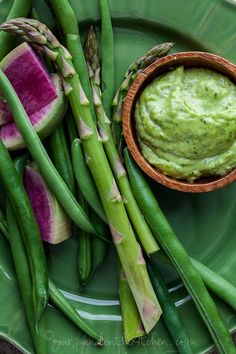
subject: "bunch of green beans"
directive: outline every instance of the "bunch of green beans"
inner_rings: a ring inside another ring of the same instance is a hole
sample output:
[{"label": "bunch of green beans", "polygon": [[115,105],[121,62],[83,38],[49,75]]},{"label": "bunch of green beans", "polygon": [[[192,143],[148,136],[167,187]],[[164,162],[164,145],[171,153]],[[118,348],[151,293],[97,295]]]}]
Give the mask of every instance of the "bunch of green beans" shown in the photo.
[{"label": "bunch of green beans", "polygon": [[[17,277],[17,279],[25,309],[26,316],[31,333],[34,341],[35,349],[37,354],[47,354],[47,344],[45,338],[46,329],[45,315],[40,319],[37,331],[36,331],[34,323],[34,318],[33,314],[34,312],[31,295],[32,291],[32,287],[31,276],[29,270],[29,264],[27,259],[26,252],[14,212],[9,201],[7,203],[7,224],[9,229],[6,228],[5,236],[10,244]],[[49,297],[52,303],[57,307],[77,326],[93,339],[94,339],[97,345],[103,345],[103,338],[88,325],[84,321],[80,316],[76,310],[57,287],[53,281],[49,277]],[[16,162],[17,165],[23,166],[25,163],[25,156],[21,156]],[[14,238],[10,236],[14,234]]]},{"label": "bunch of green beans", "polygon": [[[4,235],[8,239],[10,246],[14,264],[16,273],[17,280],[25,311],[27,321],[33,340],[35,348],[37,354],[42,354],[47,353],[47,344],[45,340],[46,325],[45,320],[45,314],[43,314],[37,324],[37,331],[35,324],[35,315],[36,317],[32,296],[32,281],[29,264],[26,253],[26,250],[18,224],[14,210],[9,199],[8,198],[6,206],[6,215],[7,221]],[[23,170],[29,155],[26,153],[17,158],[14,162],[16,169],[21,177],[22,176]]]},{"label": "bunch of green beans", "polygon": [[[29,262],[27,258],[26,250],[16,217],[15,213],[10,201],[7,199],[7,221],[1,209],[1,230],[10,244],[11,250],[16,272],[17,279],[22,299],[24,304],[26,316],[29,327],[34,343],[35,349],[37,354],[47,354],[47,344],[45,338],[46,328],[45,313],[40,319],[35,327],[35,317],[34,313],[35,311],[32,296],[32,283]],[[61,310],[71,321],[88,335],[96,341],[97,345],[103,345],[103,338],[84,322],[75,309],[67,300],[51,279],[49,277],[49,297],[53,304]],[[22,181],[22,176],[26,163],[29,158],[29,154],[26,153],[16,158],[14,162],[16,170],[19,175],[19,177]]]},{"label": "bunch of green beans", "polygon": [[[48,300],[48,292],[47,273],[45,256],[40,233],[29,199],[23,185],[23,183],[13,163],[9,154],[1,140],[0,141],[0,176],[1,182],[4,187],[11,204],[13,208],[20,226],[29,261],[33,287],[33,297],[32,301],[34,306],[34,312],[35,316],[34,320],[36,326],[44,311]],[[0,90],[5,93],[5,86],[1,84],[5,82],[5,76],[2,76],[0,71]]]}]

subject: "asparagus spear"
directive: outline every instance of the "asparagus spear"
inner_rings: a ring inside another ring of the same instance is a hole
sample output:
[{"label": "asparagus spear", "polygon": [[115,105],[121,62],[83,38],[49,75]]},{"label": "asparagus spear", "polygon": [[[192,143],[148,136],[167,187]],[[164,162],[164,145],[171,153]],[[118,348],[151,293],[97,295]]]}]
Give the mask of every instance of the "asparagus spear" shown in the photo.
[{"label": "asparagus spear", "polygon": [[130,86],[139,73],[141,72],[148,66],[159,58],[163,57],[168,54],[174,43],[163,43],[152,48],[145,54],[133,62],[132,63],[127,70],[124,76],[124,79],[119,88],[113,100],[113,105],[112,126],[113,134],[116,146],[120,152],[121,151],[122,145],[122,135],[123,137],[122,128],[122,113],[124,101]]},{"label": "asparagus spear", "polygon": [[161,310],[148,275],[146,266],[140,246],[137,242],[124,207],[122,199],[105,154],[102,144],[102,140],[98,133],[90,108],[90,104],[84,92],[78,75],[73,65],[71,56],[66,48],[62,46],[50,30],[42,23],[36,20],[22,18],[18,18],[13,20],[5,22],[0,26],[0,30],[4,30],[20,36],[32,45],[37,49],[45,53],[55,64],[62,77],[65,92],[68,97],[79,131],[80,137],[86,157],[88,165],[95,181],[109,224],[114,243],[116,248],[125,274],[136,303],[146,332],[148,333],[155,325],[161,314]]},{"label": "asparagus spear", "polygon": [[133,339],[145,336],[146,334],[141,321],[138,311],[131,292],[126,278],[121,268],[119,279],[119,294],[121,309],[124,332],[125,342],[128,345]]},{"label": "asparagus spear", "polygon": [[93,94],[93,99],[98,120],[99,133],[103,141],[104,147],[111,167],[117,183],[122,195],[122,197],[125,201],[125,207],[135,230],[147,254],[155,253],[160,248],[155,241],[151,231],[143,216],[133,195],[129,181],[125,170],[120,159],[119,155],[112,137],[112,134],[110,126],[110,121],[106,115],[102,102],[101,92],[99,53],[99,47],[93,27],[91,27],[85,42],[84,51],[91,83]]},{"label": "asparagus spear", "polygon": [[[85,60],[83,55],[83,51],[80,39],[80,35],[79,31],[78,22],[75,14],[69,2],[64,0],[46,0],[47,3],[51,9],[54,15],[57,20],[62,33],[65,40],[66,46],[73,58],[73,62],[75,69],[80,75],[80,80],[86,95],[91,102],[92,99],[92,94],[89,82],[89,78],[87,73]],[[92,105],[90,107],[95,120],[95,113],[94,108]]]}]

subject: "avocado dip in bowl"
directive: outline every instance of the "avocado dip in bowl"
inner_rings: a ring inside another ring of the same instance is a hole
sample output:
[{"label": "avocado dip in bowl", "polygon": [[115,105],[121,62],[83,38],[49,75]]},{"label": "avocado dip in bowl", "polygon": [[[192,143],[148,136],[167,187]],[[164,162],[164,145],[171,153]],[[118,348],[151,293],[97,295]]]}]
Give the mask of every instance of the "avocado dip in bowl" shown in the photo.
[{"label": "avocado dip in bowl", "polygon": [[170,55],[158,60],[142,72],[134,82],[128,93],[123,112],[123,129],[127,145],[133,157],[142,169],[152,178],[170,188],[188,192],[202,192],[214,190],[222,187],[236,179],[236,66],[228,61],[213,54],[202,52],[184,52]]}]

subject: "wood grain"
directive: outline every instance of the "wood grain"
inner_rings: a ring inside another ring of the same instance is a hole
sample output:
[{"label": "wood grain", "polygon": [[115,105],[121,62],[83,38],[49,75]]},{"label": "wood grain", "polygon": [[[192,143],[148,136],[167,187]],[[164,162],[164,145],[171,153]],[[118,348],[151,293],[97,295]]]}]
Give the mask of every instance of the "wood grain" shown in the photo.
[{"label": "wood grain", "polygon": [[150,165],[147,160],[143,157],[137,141],[136,131],[134,121],[134,110],[136,101],[144,88],[156,77],[174,67],[179,65],[183,65],[186,67],[202,67],[211,69],[221,73],[227,76],[236,84],[236,65],[221,57],[210,53],[194,51],[189,52],[182,52],[173,54],[157,60],[149,66],[141,73],[136,78],[128,91],[124,105],[123,112],[123,131],[127,146],[132,156],[136,162],[145,173],[154,180],[164,185],[169,188],[185,192],[190,192],[195,193],[212,191],[223,187],[236,180],[236,168],[224,176],[207,177],[201,178],[192,183],[182,180],[178,180],[164,175],[159,171]]}]

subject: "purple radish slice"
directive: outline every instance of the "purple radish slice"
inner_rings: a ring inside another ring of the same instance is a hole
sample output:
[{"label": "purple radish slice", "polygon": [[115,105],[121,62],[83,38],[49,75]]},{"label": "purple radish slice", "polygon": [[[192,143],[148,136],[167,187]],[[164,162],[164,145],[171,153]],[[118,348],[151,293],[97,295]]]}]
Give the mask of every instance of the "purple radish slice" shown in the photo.
[{"label": "purple radish slice", "polygon": [[[57,97],[34,113],[29,116],[29,118],[35,130],[42,139],[46,138],[56,127],[60,123],[64,116],[66,112],[67,108],[67,101],[63,89],[61,80],[58,74],[51,74],[52,84],[56,91]],[[2,140],[4,144],[8,150],[16,150],[21,149],[25,147],[25,143],[22,136],[14,122],[9,122],[11,123],[6,124],[1,127],[0,135]]]},{"label": "purple radish slice", "polygon": [[67,239],[71,236],[72,229],[71,226],[71,221],[55,197],[51,192],[44,181],[35,163],[32,164],[25,167],[24,174],[24,185],[27,193],[31,202],[32,207],[38,224],[40,229],[42,239],[47,242],[53,244],[57,244]]},{"label": "purple radish slice", "polygon": [[[44,67],[40,59],[30,46],[30,45],[24,42],[9,53],[0,63],[0,67],[4,72],[13,86],[23,105],[26,111],[29,116],[39,111],[43,106],[47,105],[57,97],[57,93],[55,88],[47,71]],[[6,104],[1,106],[0,120],[2,124],[8,123],[9,121],[13,121],[12,116]]]}]

